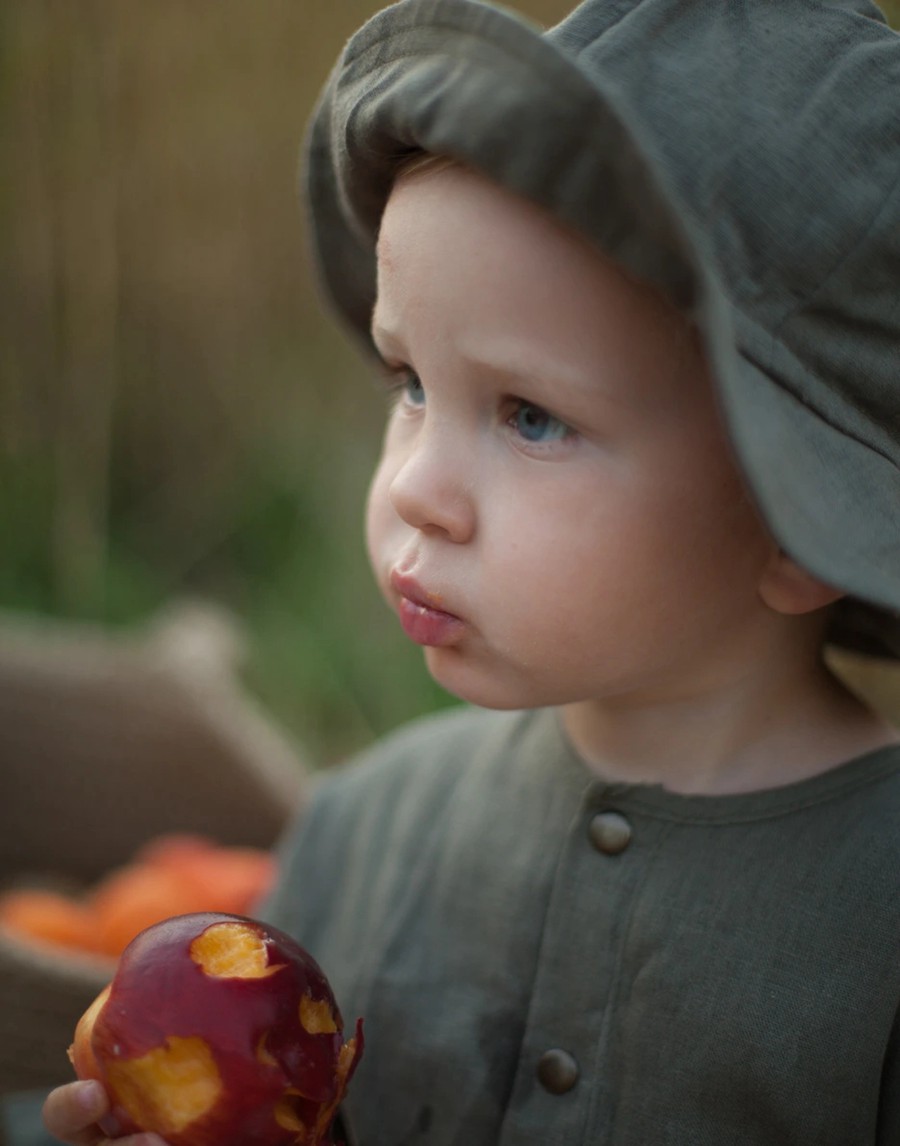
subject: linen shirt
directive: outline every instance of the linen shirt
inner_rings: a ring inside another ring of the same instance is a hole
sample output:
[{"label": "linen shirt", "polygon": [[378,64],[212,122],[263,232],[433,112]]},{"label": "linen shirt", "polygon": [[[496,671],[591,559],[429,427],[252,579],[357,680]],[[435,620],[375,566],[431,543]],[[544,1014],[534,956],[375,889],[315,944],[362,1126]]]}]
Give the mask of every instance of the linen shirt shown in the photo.
[{"label": "linen shirt", "polygon": [[554,712],[494,713],[461,709],[411,725],[325,779],[282,855],[283,877],[265,915],[308,947],[329,975],[348,1027],[363,1015],[367,1047],[344,1107],[357,1146],[655,1146],[900,1145],[900,749],[888,748],[783,788],[730,796],[685,796],[657,786],[606,783],[589,772],[567,743]]}]

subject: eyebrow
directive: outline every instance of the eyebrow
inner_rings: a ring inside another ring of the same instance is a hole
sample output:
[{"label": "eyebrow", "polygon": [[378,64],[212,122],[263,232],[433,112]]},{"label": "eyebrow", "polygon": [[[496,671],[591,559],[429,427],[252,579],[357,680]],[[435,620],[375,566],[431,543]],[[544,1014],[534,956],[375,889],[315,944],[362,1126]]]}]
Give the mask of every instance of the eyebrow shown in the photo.
[{"label": "eyebrow", "polygon": [[552,395],[543,396],[548,386],[559,386],[562,392],[559,396],[564,400],[567,393],[573,401],[601,402],[618,407],[631,405],[626,392],[621,395],[612,392],[603,385],[602,372],[599,368],[587,378],[564,368],[554,358],[542,359],[529,354],[526,360],[521,356],[502,349],[497,353],[491,353],[489,348],[484,354],[462,354],[463,360],[473,367],[486,372],[515,391],[523,387],[534,387],[541,391],[541,399],[553,404]]},{"label": "eyebrow", "polygon": [[[536,398],[537,404],[555,405],[553,395],[546,393],[548,387],[561,386],[563,393],[559,395],[563,403],[566,390],[571,396],[570,401],[601,402],[618,408],[632,406],[627,396],[612,393],[601,385],[599,373],[592,378],[593,385],[561,369],[551,358],[544,363],[530,355],[527,361],[503,351],[493,353],[489,351],[483,354],[461,352],[460,358],[467,366],[487,374],[515,394],[521,391],[540,391]],[[385,357],[390,357],[392,351],[406,357],[402,338],[394,328],[372,321],[371,336],[378,352]]]},{"label": "eyebrow", "polygon": [[389,321],[379,320],[376,303],[373,312],[369,332],[370,338],[379,357],[385,360],[395,359],[401,361],[405,364],[412,365],[410,361],[410,352],[399,326]]},{"label": "eyebrow", "polygon": [[391,345],[395,345],[399,343],[399,338],[395,331],[375,321],[374,314],[370,328],[370,335],[371,339],[377,346],[381,343],[386,343]]}]

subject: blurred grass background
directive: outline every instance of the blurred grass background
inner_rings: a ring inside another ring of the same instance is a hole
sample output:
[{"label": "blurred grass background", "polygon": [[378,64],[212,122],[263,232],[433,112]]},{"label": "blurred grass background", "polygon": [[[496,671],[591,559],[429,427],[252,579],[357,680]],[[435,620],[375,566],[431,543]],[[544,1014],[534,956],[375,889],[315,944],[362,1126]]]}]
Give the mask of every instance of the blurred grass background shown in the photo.
[{"label": "blurred grass background", "polygon": [[[6,162],[0,190],[0,533],[0,609],[123,625],[145,619],[174,598],[200,595],[236,612],[249,634],[248,684],[318,763],[339,758],[406,718],[452,701],[434,686],[372,586],[362,545],[362,502],[381,434],[383,405],[360,360],[321,314],[310,275],[296,190],[300,136],[318,91],[346,37],[382,4],[356,0],[219,0],[214,4],[186,4],[181,0],[7,0],[0,10],[0,113]],[[569,0],[525,0],[513,6],[545,24],[564,16]],[[890,17],[900,25],[900,0],[883,0]]]}]

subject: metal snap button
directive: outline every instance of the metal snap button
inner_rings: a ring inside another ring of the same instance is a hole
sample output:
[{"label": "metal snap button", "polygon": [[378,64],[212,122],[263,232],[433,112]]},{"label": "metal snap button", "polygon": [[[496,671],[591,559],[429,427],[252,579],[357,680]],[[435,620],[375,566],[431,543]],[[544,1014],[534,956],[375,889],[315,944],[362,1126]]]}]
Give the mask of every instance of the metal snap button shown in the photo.
[{"label": "metal snap button", "polygon": [[573,1056],[564,1050],[555,1048],[547,1051],[542,1055],[537,1065],[537,1077],[541,1085],[551,1094],[560,1095],[565,1093],[574,1087],[579,1077],[579,1068],[577,1062]]},{"label": "metal snap button", "polygon": [[595,848],[602,853],[608,855],[617,855],[624,851],[629,845],[633,836],[632,826],[626,818],[617,812],[608,811],[599,813],[592,818],[589,825],[589,836]]}]

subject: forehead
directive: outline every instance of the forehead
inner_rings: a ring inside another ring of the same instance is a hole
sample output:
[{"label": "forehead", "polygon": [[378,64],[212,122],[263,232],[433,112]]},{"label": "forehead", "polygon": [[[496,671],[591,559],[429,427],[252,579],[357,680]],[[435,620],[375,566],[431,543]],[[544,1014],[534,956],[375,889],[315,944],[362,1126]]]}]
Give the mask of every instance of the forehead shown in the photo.
[{"label": "forehead", "polygon": [[596,304],[602,299],[607,306],[614,302],[618,309],[639,312],[644,323],[684,328],[685,320],[650,284],[636,281],[577,232],[565,226],[544,209],[470,169],[454,163],[423,166],[399,178],[386,204],[377,241],[378,274],[395,273],[406,275],[466,272],[473,287],[479,281],[509,289],[522,282],[530,284],[535,292],[551,298],[561,287],[569,297],[569,304],[591,310],[597,320],[603,317]]},{"label": "forehead", "polygon": [[419,265],[439,259],[448,267],[465,261],[471,271],[508,273],[514,267],[521,270],[551,269],[564,261],[574,270],[578,264],[592,264],[598,256],[580,236],[563,228],[549,213],[486,178],[457,164],[418,168],[399,178],[390,196],[381,223],[377,252],[380,270],[396,270],[399,258]]}]

